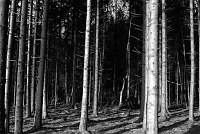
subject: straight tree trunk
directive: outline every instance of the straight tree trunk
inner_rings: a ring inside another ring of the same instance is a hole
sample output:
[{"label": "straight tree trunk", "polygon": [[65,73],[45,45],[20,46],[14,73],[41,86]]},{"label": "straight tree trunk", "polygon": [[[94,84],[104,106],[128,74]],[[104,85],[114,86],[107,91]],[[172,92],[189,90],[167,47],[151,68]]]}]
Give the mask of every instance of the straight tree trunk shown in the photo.
[{"label": "straight tree trunk", "polygon": [[200,1],[198,0],[198,32],[199,42],[198,46],[199,44],[199,113],[200,111]]},{"label": "straight tree trunk", "polygon": [[131,75],[130,70],[131,66],[130,61],[130,44],[131,30],[131,26],[132,24],[131,19],[132,21],[131,16],[131,1],[133,0],[130,0],[129,11],[129,31],[128,36],[127,49],[127,53],[126,51],[127,55],[127,98],[129,98],[130,94],[130,73]]},{"label": "straight tree trunk", "polygon": [[159,33],[159,39],[158,48],[159,46],[158,53],[159,57],[158,58],[158,87],[159,91],[158,89],[159,94],[158,101],[158,111],[161,112],[162,95],[162,19],[160,15],[159,16],[159,25],[160,23],[159,27],[159,31],[158,29]]},{"label": "straight tree trunk", "polygon": [[71,108],[75,108],[76,100],[76,93],[77,95],[76,90],[76,74],[77,58],[76,54],[77,52],[77,44],[78,46],[77,39],[78,30],[77,17],[78,14],[77,11],[78,0],[76,0],[74,7],[73,14],[73,25],[74,25],[72,29],[73,31],[72,30],[73,35],[72,36],[74,48],[73,57],[73,76],[72,80],[73,78],[72,83],[72,97]]},{"label": "straight tree trunk", "polygon": [[14,134],[19,134],[23,133],[23,101],[24,77],[24,65],[25,59],[24,61],[25,55],[24,57],[25,52],[26,38],[26,34],[27,18],[28,0],[23,0],[22,3],[21,16],[20,33],[19,45],[18,62],[17,80],[17,87],[16,98],[15,115],[15,125]]},{"label": "straight tree trunk", "polygon": [[46,86],[47,82],[47,58],[45,64],[44,77],[43,92],[43,97],[42,112],[42,118],[45,119],[46,119],[47,115],[47,84]]},{"label": "straight tree trunk", "polygon": [[38,80],[36,96],[36,108],[34,120],[34,128],[41,128],[42,126],[42,110],[43,98],[42,100],[43,95],[43,91],[44,77],[45,60],[45,53],[47,42],[47,21],[48,10],[49,0],[45,0],[44,2],[43,9],[42,28],[41,38],[40,55],[40,59],[38,71]]},{"label": "straight tree trunk", "polygon": [[194,94],[195,78],[195,53],[194,48],[195,50],[194,41],[194,30],[193,15],[193,0],[190,0],[190,41],[191,45],[190,43],[191,47],[191,75],[190,90],[189,106],[189,121],[193,122],[194,120]]},{"label": "straight tree trunk", "polygon": [[57,106],[58,96],[57,92],[58,86],[58,58],[59,52],[57,52],[56,60],[56,64],[55,75],[55,82],[54,95],[54,106],[56,107]]},{"label": "straight tree trunk", "polygon": [[87,131],[87,127],[88,111],[87,113],[88,105],[88,73],[89,57],[89,49],[90,39],[89,41],[90,37],[90,25],[91,15],[90,17],[91,9],[91,0],[87,0],[87,10],[86,23],[85,40],[85,48],[84,59],[84,63],[83,80],[83,91],[82,98],[81,115],[79,129],[80,132],[83,133]]},{"label": "straight tree trunk", "polygon": [[37,36],[37,26],[39,19],[38,20],[39,16],[39,6],[40,0],[36,0],[36,4],[35,15],[35,22],[34,29],[34,33],[33,37],[34,35],[33,45],[32,50],[33,48],[32,55],[32,62],[31,77],[32,75],[31,80],[31,112],[32,114],[35,113],[35,90],[36,82],[35,84],[36,71],[35,73],[36,67],[36,44],[37,40],[36,42]]},{"label": "straight tree trunk", "polygon": [[7,0],[0,0],[0,133],[5,133],[5,125],[4,127],[5,119],[5,108],[4,104],[5,90],[5,78],[6,60],[6,54],[7,38],[7,34],[8,16],[8,11],[9,1]]},{"label": "straight tree trunk", "polygon": [[158,115],[157,111],[158,97],[158,89],[157,84],[158,79],[157,74],[157,51],[158,41],[157,43],[158,37],[158,0],[149,0],[149,15],[150,13],[149,20],[149,35],[148,33],[149,41],[149,47],[148,62],[149,66],[148,71],[148,80],[149,78],[147,93],[147,111],[146,120],[147,124],[146,134],[157,134],[158,132]]},{"label": "straight tree trunk", "polygon": [[146,120],[147,104],[147,96],[148,80],[148,67],[149,69],[148,58],[149,43],[148,39],[149,40],[148,34],[149,28],[149,23],[148,18],[149,18],[148,14],[149,10],[149,1],[145,0],[143,4],[144,5],[143,10],[144,10],[143,27],[143,39],[144,37],[143,42],[143,63],[144,61],[143,66],[143,80],[142,93],[141,108],[140,115],[140,119],[143,120],[143,131],[146,132]]},{"label": "straight tree trunk", "polygon": [[31,47],[32,31],[32,20],[33,4],[33,0],[30,0],[30,7],[29,11],[30,9],[29,14],[30,12],[29,17],[29,22],[28,37],[28,43],[27,58],[27,70],[26,70],[27,72],[26,77],[27,75],[26,82],[26,117],[30,117],[31,115],[31,97],[30,99],[31,95],[30,86],[31,86],[30,84],[31,80],[30,82],[31,78],[31,74],[30,76],[31,70],[30,62],[31,56]]},{"label": "straight tree trunk", "polygon": [[5,128],[6,132],[9,132],[9,122],[10,106],[10,96],[9,98],[11,83],[12,79],[11,78],[11,60],[10,62],[11,58],[11,50],[13,46],[14,36],[14,30],[16,19],[16,13],[15,15],[16,9],[16,0],[12,0],[12,2],[10,14],[10,26],[8,40],[7,52],[6,65],[6,75],[5,92],[5,105],[6,113]]},{"label": "straight tree trunk", "polygon": [[163,120],[167,119],[166,118],[166,108],[167,100],[166,102],[167,87],[166,83],[167,73],[166,67],[167,65],[166,66],[167,61],[165,60],[167,60],[166,43],[166,21],[165,8],[165,4],[166,6],[165,0],[162,0],[162,22],[161,20],[162,24],[162,57],[161,55],[162,59],[162,80],[161,95],[161,115],[160,115]]},{"label": "straight tree trunk", "polygon": [[99,57],[99,0],[97,0],[97,7],[96,22],[96,39],[95,54],[95,72],[94,76],[95,75],[94,90],[93,105],[93,115],[96,116],[97,116],[98,111],[97,108],[98,89],[98,85],[99,79],[97,78],[99,78],[98,74],[99,70],[98,71],[99,65],[98,67]]}]

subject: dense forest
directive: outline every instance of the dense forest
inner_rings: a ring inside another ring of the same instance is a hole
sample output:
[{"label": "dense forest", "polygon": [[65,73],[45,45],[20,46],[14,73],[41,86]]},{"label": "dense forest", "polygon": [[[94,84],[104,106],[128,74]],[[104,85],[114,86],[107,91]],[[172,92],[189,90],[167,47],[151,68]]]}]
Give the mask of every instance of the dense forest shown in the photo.
[{"label": "dense forest", "polygon": [[26,133],[45,134],[61,133],[102,134],[106,133],[119,134],[125,133],[142,134],[196,134],[200,133],[200,27],[200,0],[0,0],[0,134],[10,133],[19,134]]}]

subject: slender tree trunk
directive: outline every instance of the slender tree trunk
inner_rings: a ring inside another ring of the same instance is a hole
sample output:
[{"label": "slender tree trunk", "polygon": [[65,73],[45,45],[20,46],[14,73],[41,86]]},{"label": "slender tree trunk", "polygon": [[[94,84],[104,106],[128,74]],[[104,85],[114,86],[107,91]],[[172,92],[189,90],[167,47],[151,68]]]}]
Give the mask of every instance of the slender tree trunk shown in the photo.
[{"label": "slender tree trunk", "polygon": [[56,107],[57,106],[58,96],[57,92],[58,88],[58,58],[59,52],[57,52],[56,60],[56,64],[55,75],[55,82],[54,95],[54,106]]},{"label": "slender tree trunk", "polygon": [[30,98],[31,100],[30,96],[31,98],[30,94],[31,96],[30,87],[30,83],[31,77],[30,75],[31,71],[30,73],[31,69],[30,63],[31,55],[31,46],[32,30],[32,18],[33,4],[33,0],[30,0],[30,9],[29,22],[28,37],[28,43],[27,58],[27,75],[26,73],[27,78],[26,81],[27,79],[26,84],[26,117],[30,117],[31,115],[31,102]]},{"label": "slender tree trunk", "polygon": [[143,63],[144,61],[143,66],[143,80],[142,93],[141,108],[140,115],[140,119],[143,120],[143,131],[145,134],[146,130],[146,120],[147,104],[147,91],[148,85],[147,87],[148,83],[148,72],[147,74],[148,68],[148,57],[149,43],[148,39],[149,40],[148,36],[149,26],[148,18],[149,18],[148,14],[149,10],[149,1],[145,0],[143,4],[144,5],[143,9],[144,11],[143,15],[144,13],[143,24],[143,31],[144,29],[143,36]]},{"label": "slender tree trunk", "polygon": [[32,64],[31,75],[32,76],[31,79],[31,113],[35,113],[35,86],[36,86],[35,82],[36,72],[35,73],[36,65],[36,44],[37,40],[36,42],[37,38],[37,26],[39,19],[38,20],[39,16],[39,6],[40,0],[36,0],[36,4],[35,15],[35,21],[34,32],[34,36],[33,34],[34,38],[33,45],[32,58],[33,56],[32,60]]},{"label": "slender tree trunk", "polygon": [[8,39],[7,53],[6,64],[6,75],[5,92],[5,105],[6,113],[5,128],[6,132],[9,132],[9,122],[10,106],[10,96],[9,98],[11,83],[12,79],[11,78],[11,50],[13,46],[14,36],[14,30],[16,19],[16,14],[15,16],[16,8],[16,0],[12,0],[11,10],[10,17],[10,27]]},{"label": "slender tree trunk", "polygon": [[178,51],[177,54],[177,60],[176,73],[175,72],[176,78],[176,104],[178,107],[179,103],[179,76],[178,69],[179,63],[178,65],[179,61],[178,56]]},{"label": "slender tree trunk", "polygon": [[191,45],[190,43],[191,47],[191,75],[190,90],[189,106],[189,121],[193,122],[194,120],[194,94],[195,78],[195,53],[194,48],[195,50],[194,41],[194,30],[193,15],[193,0],[190,0],[190,41]]},{"label": "slender tree trunk", "polygon": [[98,94],[98,85],[99,79],[97,78],[99,78],[98,74],[99,70],[98,71],[99,65],[98,67],[99,59],[99,0],[97,0],[97,7],[96,22],[96,39],[95,54],[95,72],[94,76],[95,75],[94,90],[93,105],[93,115],[96,116],[97,116],[98,111],[97,108],[97,102],[98,98],[97,100]]},{"label": "slender tree trunk", "polygon": [[158,115],[157,110],[158,98],[158,94],[157,79],[158,81],[157,72],[157,49],[158,41],[157,43],[158,37],[158,0],[150,0],[149,3],[149,14],[151,14],[149,17],[149,36],[148,34],[149,40],[149,48],[148,61],[149,65],[148,72],[148,79],[149,79],[147,95],[147,113],[146,117],[147,125],[146,134],[157,134],[158,132]]},{"label": "slender tree trunk", "polygon": [[46,86],[47,82],[47,63],[46,65],[47,61],[47,58],[46,60],[44,72],[44,77],[43,92],[43,97],[42,112],[42,118],[45,119],[46,119],[47,115],[47,84]]},{"label": "slender tree trunk", "polygon": [[77,58],[76,54],[77,52],[77,44],[78,46],[77,39],[78,30],[77,17],[78,13],[77,12],[77,8],[78,0],[75,2],[73,13],[73,25],[74,25],[72,29],[73,35],[72,34],[73,38],[72,37],[73,41],[74,48],[73,57],[73,76],[72,80],[73,78],[72,83],[72,100],[71,107],[74,108],[75,108],[76,100],[76,93],[77,95],[76,90],[76,74]]},{"label": "slender tree trunk", "polygon": [[65,100],[66,98],[65,103],[68,104],[69,103],[69,99],[68,90],[68,53],[67,51],[65,58],[65,79],[64,77],[65,81]]},{"label": "slender tree trunk", "polygon": [[130,60],[130,44],[131,30],[131,26],[132,24],[131,19],[132,21],[131,16],[131,0],[130,0],[129,11],[129,31],[128,36],[127,49],[126,54],[127,52],[127,98],[129,98],[130,94],[130,78],[131,72],[130,74],[131,70],[130,72],[131,67]]},{"label": "slender tree trunk", "polygon": [[159,113],[161,110],[162,96],[162,90],[161,92],[162,88],[162,27],[161,22],[162,20],[160,14],[159,17],[159,25],[160,23],[159,27],[159,31],[158,29],[159,33],[159,39],[158,48],[159,46],[158,53],[159,57],[158,58],[158,88],[159,90],[158,89],[159,94],[158,97],[159,95],[158,100],[158,109]]},{"label": "slender tree trunk", "polygon": [[199,113],[200,111],[200,0],[198,0],[198,32],[199,42],[198,46],[199,44]]},{"label": "slender tree trunk", "polygon": [[43,92],[44,76],[45,60],[45,52],[47,41],[47,21],[48,10],[49,0],[45,0],[44,2],[43,9],[42,28],[41,38],[40,55],[40,59],[38,71],[38,80],[36,96],[36,110],[34,120],[34,126],[35,128],[39,128],[42,127],[42,107],[43,101],[42,103]]},{"label": "slender tree trunk", "polygon": [[0,0],[0,133],[5,133],[5,125],[4,127],[5,119],[5,108],[4,104],[5,90],[5,78],[6,60],[6,52],[7,40],[7,36],[8,14],[8,7],[9,1],[7,0]]},{"label": "slender tree trunk", "polygon": [[167,73],[166,69],[167,64],[165,63],[167,63],[166,59],[167,61],[166,43],[166,21],[165,8],[165,4],[166,6],[165,0],[162,0],[162,57],[161,55],[162,59],[162,81],[161,96],[161,115],[160,115],[163,120],[167,119],[166,118],[166,108],[167,100],[166,102],[167,87],[166,83]]},{"label": "slender tree trunk", "polygon": [[90,18],[91,8],[91,0],[87,0],[87,11],[86,24],[85,41],[85,46],[84,63],[83,80],[83,91],[82,98],[81,115],[79,129],[80,132],[85,133],[83,132],[87,131],[87,126],[88,112],[87,114],[88,101],[87,103],[88,99],[88,73],[89,57],[89,47],[90,39],[89,41],[90,37],[90,20],[91,16]]},{"label": "slender tree trunk", "polygon": [[18,64],[17,81],[17,86],[16,99],[15,116],[15,125],[14,134],[21,134],[23,130],[23,98],[24,80],[24,62],[25,55],[24,57],[26,38],[26,32],[27,20],[27,16],[28,0],[24,0],[23,2],[22,0],[21,22],[20,27],[20,31],[19,48]]}]

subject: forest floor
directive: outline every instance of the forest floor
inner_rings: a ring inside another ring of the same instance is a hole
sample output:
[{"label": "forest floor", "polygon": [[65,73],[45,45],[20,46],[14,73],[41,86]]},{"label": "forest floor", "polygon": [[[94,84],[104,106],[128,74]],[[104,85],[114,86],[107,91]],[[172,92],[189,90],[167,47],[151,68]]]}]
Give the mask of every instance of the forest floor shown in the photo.
[{"label": "forest floor", "polygon": [[[99,111],[98,117],[91,116],[92,112],[89,108],[89,118],[90,120],[88,124],[88,129],[91,133],[96,134],[142,134],[142,122],[138,122],[139,116],[139,110],[132,110],[128,116],[128,112],[129,113],[126,109],[118,110],[116,106],[111,108],[104,108]],[[76,134],[79,126],[80,114],[80,109],[69,109],[69,107],[63,105],[56,108],[52,107],[48,109],[48,118],[43,121],[43,128],[36,130],[32,130],[34,118],[24,118],[24,133],[27,134]],[[159,121],[159,134],[200,134],[200,114],[196,111],[194,115],[195,122],[192,125],[188,120],[188,110],[181,110],[178,113],[170,114],[168,119],[164,122]],[[11,132],[13,132],[14,126],[14,115],[11,118]]]}]

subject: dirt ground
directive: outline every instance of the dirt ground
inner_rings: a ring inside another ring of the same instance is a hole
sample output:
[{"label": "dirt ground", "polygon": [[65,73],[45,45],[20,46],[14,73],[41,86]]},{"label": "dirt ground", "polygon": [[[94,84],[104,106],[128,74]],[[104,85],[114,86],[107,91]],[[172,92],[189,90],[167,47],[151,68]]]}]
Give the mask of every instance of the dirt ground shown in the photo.
[{"label": "dirt ground", "polygon": [[[130,112],[130,115],[127,114],[129,113],[127,110],[123,109],[119,111],[115,106],[111,108],[104,108],[99,111],[98,117],[91,117],[92,112],[89,108],[89,118],[90,120],[88,124],[88,131],[94,134],[138,134],[142,133],[142,122],[138,122],[139,114],[139,110],[134,110]],[[43,121],[43,128],[36,130],[30,130],[33,126],[33,118],[24,118],[24,133],[27,134],[76,134],[79,126],[80,113],[80,109],[70,109],[66,106],[63,105],[56,108],[48,108],[48,118]],[[192,125],[188,120],[188,110],[184,110],[174,114],[170,114],[168,119],[163,122],[159,122],[159,134],[200,134],[200,113],[195,112],[195,121]],[[13,132],[14,126],[14,115],[11,119],[11,132]]]}]

